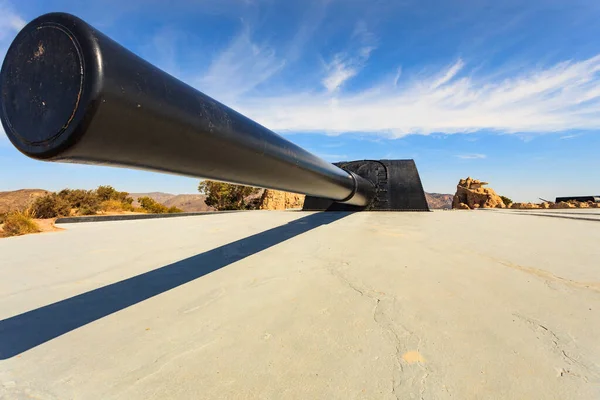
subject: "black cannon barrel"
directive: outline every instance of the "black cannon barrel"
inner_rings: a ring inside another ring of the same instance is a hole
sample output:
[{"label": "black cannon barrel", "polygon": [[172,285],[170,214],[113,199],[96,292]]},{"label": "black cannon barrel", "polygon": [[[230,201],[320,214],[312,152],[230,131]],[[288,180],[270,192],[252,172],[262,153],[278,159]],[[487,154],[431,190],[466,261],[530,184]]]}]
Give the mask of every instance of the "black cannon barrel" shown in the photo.
[{"label": "black cannon barrel", "polygon": [[353,205],[367,206],[373,198],[376,189],[371,182],[353,173],[341,169],[304,150],[257,123],[171,76],[137,56],[75,16],[62,13],[50,13],[33,20],[19,33],[9,48],[0,73],[1,107],[0,119],[10,140],[24,154],[41,160],[109,165],[152,170],[288,191],[327,198]]}]

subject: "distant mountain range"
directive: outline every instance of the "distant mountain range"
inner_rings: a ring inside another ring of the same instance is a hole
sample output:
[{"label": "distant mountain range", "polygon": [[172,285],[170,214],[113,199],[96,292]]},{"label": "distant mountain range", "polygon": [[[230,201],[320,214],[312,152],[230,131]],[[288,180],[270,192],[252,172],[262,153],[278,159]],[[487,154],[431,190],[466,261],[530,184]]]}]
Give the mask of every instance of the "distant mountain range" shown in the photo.
[{"label": "distant mountain range", "polygon": [[451,194],[429,193],[425,193],[427,201],[429,205],[430,209],[451,209],[452,205],[453,195]]}]

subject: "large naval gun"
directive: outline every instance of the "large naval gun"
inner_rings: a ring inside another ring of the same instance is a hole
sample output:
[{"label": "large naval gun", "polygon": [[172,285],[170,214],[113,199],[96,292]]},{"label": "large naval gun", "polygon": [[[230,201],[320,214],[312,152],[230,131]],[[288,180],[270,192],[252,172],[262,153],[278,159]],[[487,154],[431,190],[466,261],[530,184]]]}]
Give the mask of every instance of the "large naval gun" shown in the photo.
[{"label": "large naval gun", "polygon": [[157,171],[306,194],[304,210],[429,210],[414,160],[364,160],[331,164],[150,64],[77,17],[63,13],[50,13],[33,20],[20,31],[7,52],[0,75],[1,105],[0,119],[10,140],[25,155],[40,160],[117,166]]}]

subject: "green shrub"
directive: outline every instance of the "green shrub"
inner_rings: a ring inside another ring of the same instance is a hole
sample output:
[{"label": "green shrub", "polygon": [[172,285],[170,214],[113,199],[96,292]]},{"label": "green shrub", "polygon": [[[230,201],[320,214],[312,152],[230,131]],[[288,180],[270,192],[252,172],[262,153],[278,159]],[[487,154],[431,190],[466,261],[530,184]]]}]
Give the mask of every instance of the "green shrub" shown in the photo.
[{"label": "green shrub", "polygon": [[100,208],[102,211],[109,212],[119,212],[124,210],[123,203],[117,200],[105,200],[100,204]]},{"label": "green shrub", "polygon": [[174,206],[170,207],[166,207],[166,206],[162,204],[157,202],[153,199],[149,197],[145,196],[146,197],[141,197],[137,199],[140,204],[142,211],[145,212],[158,214],[167,213],[179,213],[184,211]]},{"label": "green shrub", "polygon": [[[135,211],[133,205],[130,203],[121,203],[123,211]],[[133,203],[133,199],[131,199],[132,201]]]},{"label": "green shrub", "polygon": [[117,200],[105,200],[100,205],[100,209],[105,212],[117,212],[130,211],[134,211],[134,208],[132,204],[124,202]]},{"label": "green shrub", "polygon": [[115,189],[112,186],[106,185],[104,186],[99,186],[96,190],[96,194],[100,201],[106,201],[113,200],[118,201],[125,204],[133,204],[133,198],[129,197],[129,192],[120,192]]},{"label": "green shrub", "polygon": [[88,216],[91,215],[95,215],[99,209],[99,207],[97,208],[90,208],[89,206],[85,205],[84,205],[78,209],[77,212],[78,215]]},{"label": "green shrub", "polygon": [[70,215],[71,205],[63,198],[54,193],[36,198],[31,207],[31,212],[38,218],[52,218]]},{"label": "green shrub", "polygon": [[509,206],[513,203],[512,199],[509,198],[505,196],[500,196],[500,197],[505,205],[505,206]]},{"label": "green shrub", "polygon": [[254,208],[252,204],[247,204],[246,201],[248,197],[259,192],[260,189],[248,186],[238,185],[228,183],[207,180],[200,182],[198,190],[206,195],[205,203],[209,206],[215,207],[218,210],[241,210]]},{"label": "green shrub", "polygon": [[104,201],[115,200],[115,196],[117,192],[112,186],[106,185],[104,186],[100,186],[96,189],[96,193],[100,201]]},{"label": "green shrub", "polygon": [[168,208],[165,206],[157,202],[153,199],[146,196],[138,198],[141,208],[145,210],[146,212],[159,214],[168,212]]},{"label": "green shrub", "polygon": [[32,233],[40,232],[40,229],[36,222],[32,219],[32,215],[26,211],[17,211],[6,214],[4,221],[3,230],[5,236],[14,236],[27,234]]},{"label": "green shrub", "polygon": [[69,189],[64,189],[57,193],[53,193],[36,199],[33,204],[32,209],[39,218],[51,218],[70,215],[72,209],[76,209],[78,215],[93,215],[102,209],[106,211],[133,211],[133,198],[129,197],[129,193],[125,192],[118,192],[112,186],[100,186],[95,190]]},{"label": "green shrub", "polygon": [[90,215],[96,213],[100,208],[100,200],[94,191],[89,190],[77,189],[73,190],[69,189],[62,189],[57,195],[62,198],[70,204],[71,208],[75,208],[78,209],[78,214],[83,215]]}]

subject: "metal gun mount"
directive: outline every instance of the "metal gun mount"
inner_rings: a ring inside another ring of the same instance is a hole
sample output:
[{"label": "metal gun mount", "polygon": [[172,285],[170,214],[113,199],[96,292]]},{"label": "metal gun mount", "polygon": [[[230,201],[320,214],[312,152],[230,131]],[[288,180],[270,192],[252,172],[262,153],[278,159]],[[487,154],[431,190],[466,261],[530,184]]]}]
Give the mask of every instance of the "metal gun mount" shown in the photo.
[{"label": "metal gun mount", "polygon": [[182,82],[140,58],[77,17],[63,13],[51,13],[39,17],[24,27],[9,48],[0,73],[1,106],[0,118],[10,141],[23,153],[38,160],[108,165],[157,171],[306,194],[305,210],[429,210],[416,167],[412,160],[353,161],[334,165],[319,158],[246,117]]}]

